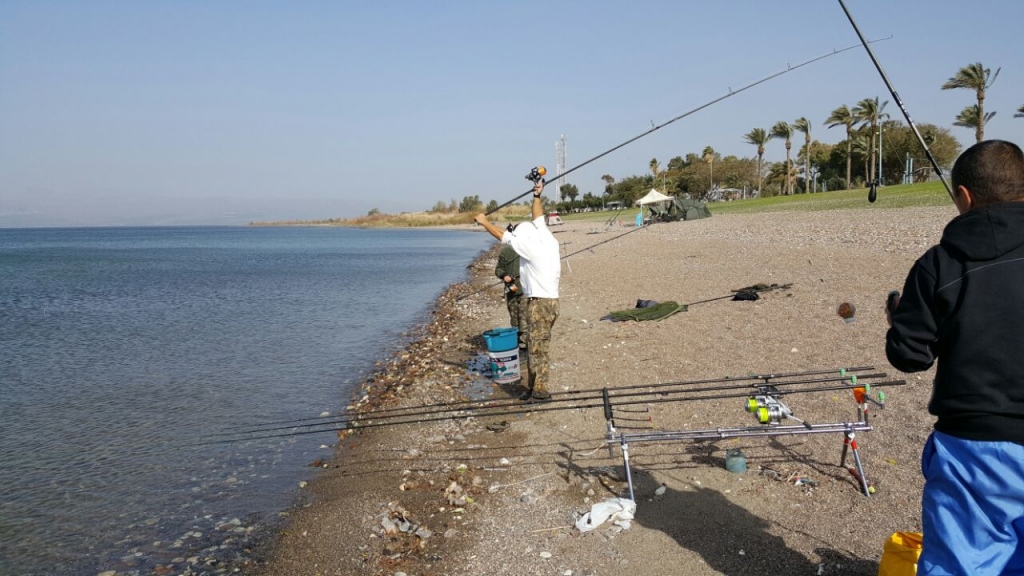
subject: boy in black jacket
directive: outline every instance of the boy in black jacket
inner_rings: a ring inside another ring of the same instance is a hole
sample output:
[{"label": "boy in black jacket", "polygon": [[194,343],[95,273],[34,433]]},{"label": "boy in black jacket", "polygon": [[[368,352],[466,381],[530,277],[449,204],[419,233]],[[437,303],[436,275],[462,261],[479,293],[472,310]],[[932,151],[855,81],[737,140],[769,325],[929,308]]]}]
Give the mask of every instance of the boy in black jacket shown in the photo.
[{"label": "boy in black jacket", "polygon": [[1024,574],[1024,474],[1024,153],[1013,143],[991,139],[970,147],[957,160],[952,171],[954,203],[961,214],[946,225],[940,242],[916,261],[905,282],[904,291],[891,312],[886,341],[887,360],[896,368],[907,373],[926,370],[938,361],[929,412],[938,418],[921,456],[925,484],[922,503],[923,546],[918,565],[918,574]]}]

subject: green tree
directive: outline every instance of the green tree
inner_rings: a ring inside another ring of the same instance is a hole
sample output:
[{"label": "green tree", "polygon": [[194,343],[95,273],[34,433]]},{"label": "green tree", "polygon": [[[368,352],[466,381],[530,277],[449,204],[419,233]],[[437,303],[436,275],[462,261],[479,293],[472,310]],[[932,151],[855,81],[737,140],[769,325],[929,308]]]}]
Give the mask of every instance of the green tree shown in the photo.
[{"label": "green tree", "polygon": [[428,212],[435,213],[443,213],[447,211],[448,205],[443,201],[438,201],[432,208],[428,210]]},{"label": "green tree", "polygon": [[660,164],[656,158],[652,158],[650,162],[649,167],[651,171],[654,178],[657,178],[660,173]]},{"label": "green tree", "polygon": [[684,160],[681,156],[676,156],[669,160],[667,166],[667,170],[671,172],[677,172],[688,166]]},{"label": "green tree", "polygon": [[[777,139],[782,139],[785,141],[786,155],[785,174],[791,174],[791,140],[793,132],[793,127],[784,121],[779,121],[771,128],[770,137]],[[788,177],[785,183],[784,194],[788,195],[792,193],[792,187],[791,182]]]},{"label": "green tree", "polygon": [[996,116],[996,112],[987,112],[983,119],[980,115],[981,113],[977,105],[969,105],[962,110],[958,115],[953,125],[961,127],[972,128],[975,130],[976,138],[979,130],[983,132],[984,127],[992,117]]},{"label": "green tree", "polygon": [[869,152],[870,162],[867,177],[869,181],[875,181],[876,156],[875,145],[877,138],[878,130],[881,120],[890,117],[883,111],[888,101],[880,102],[879,97],[862,99],[854,108],[853,112],[860,120],[864,126],[870,127],[870,137]]},{"label": "green tree", "polygon": [[563,184],[559,189],[560,196],[563,202],[569,197],[570,202],[575,200],[575,199],[579,194],[578,188],[572,184]]},{"label": "green tree", "polygon": [[601,180],[605,181],[605,194],[609,194],[612,190],[612,188],[615,182],[615,178],[610,175],[606,174],[601,176]]},{"label": "green tree", "polygon": [[382,212],[377,208],[372,208],[372,209],[368,211],[367,216],[371,217],[379,214]]},{"label": "green tree", "polygon": [[[907,156],[913,161],[915,168],[914,181],[927,181],[932,172],[931,166],[912,129],[895,120],[885,122],[885,145],[883,151],[883,167],[885,180],[902,182]],[[940,168],[944,170],[950,169],[961,150],[961,145],[951,133],[950,129],[930,124],[919,124],[918,128]]]},{"label": "green tree", "polygon": [[[994,74],[980,62],[975,62],[959,69],[956,74],[944,83],[941,88],[945,90],[952,89],[969,89],[975,91],[977,103],[977,119],[988,119],[984,112],[984,103],[986,90],[992,86],[1002,68],[997,68]],[[979,121],[975,127],[976,142],[981,142],[984,138],[984,121]]]},{"label": "green tree", "polygon": [[483,204],[480,200],[478,194],[473,196],[465,196],[458,207],[458,212],[462,213],[475,212],[479,212]]},{"label": "green tree", "polygon": [[768,167],[768,172],[765,181],[765,190],[760,193],[764,197],[780,195],[784,194],[787,180],[786,176],[787,172],[787,164],[784,162],[773,162]]},{"label": "green tree", "polygon": [[769,132],[761,128],[756,128],[744,136],[745,142],[757,146],[757,155],[758,161],[757,166],[758,188],[759,194],[762,190],[763,182],[763,156],[765,149],[765,145],[770,138]]},{"label": "green tree", "polygon": [[811,124],[804,116],[794,121],[792,127],[805,135],[805,142],[804,149],[808,151],[805,155],[805,166],[804,170],[805,188],[805,193],[810,193],[810,157],[809,150],[811,142]]},{"label": "green tree", "polygon": [[714,189],[714,168],[715,152],[712,146],[706,146],[702,152],[702,160],[708,164],[710,169],[709,184],[709,189]]},{"label": "green tree", "polygon": [[863,160],[864,168],[864,183],[866,184],[869,180],[870,169],[869,165],[869,161],[871,157],[872,149],[872,141],[867,128],[861,128],[856,131],[854,135],[853,151],[857,156]]},{"label": "green tree", "polygon": [[846,189],[851,190],[852,149],[853,141],[853,127],[859,120],[855,114],[845,104],[834,110],[825,122],[829,129],[841,125],[846,127],[847,160],[846,173]]},{"label": "green tree", "polygon": [[486,210],[486,212],[490,213],[495,211],[498,209],[498,205],[497,201],[492,199],[487,205]]}]

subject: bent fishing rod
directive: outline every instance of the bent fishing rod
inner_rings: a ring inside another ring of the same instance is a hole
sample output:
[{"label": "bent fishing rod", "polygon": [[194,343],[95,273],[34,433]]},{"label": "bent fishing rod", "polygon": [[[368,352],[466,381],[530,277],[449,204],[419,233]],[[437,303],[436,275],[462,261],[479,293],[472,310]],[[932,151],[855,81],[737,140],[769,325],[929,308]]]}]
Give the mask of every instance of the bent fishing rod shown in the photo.
[{"label": "bent fishing rod", "polygon": [[[433,412],[431,416],[409,420],[374,422],[351,421],[331,423],[329,428],[313,430],[307,429],[283,433],[233,438],[200,442],[195,445],[210,445],[261,440],[349,430],[356,431],[372,428],[412,424],[428,423],[470,418],[502,416],[520,414],[527,412],[551,412],[606,407],[606,399],[601,392],[594,396],[580,400],[585,402],[594,400],[598,403],[586,403],[563,406],[552,406],[553,401],[543,404],[525,404],[519,403],[507,409],[483,413],[474,413],[439,415]],[[665,397],[665,392],[642,392],[616,395],[612,398],[639,397],[643,398],[616,402],[617,406],[703,400],[714,400],[747,397],[751,397],[751,390],[735,390],[726,388],[722,393],[707,395],[671,398]],[[863,386],[855,383],[843,383],[832,385],[824,385],[809,389],[789,390],[776,393],[780,395],[846,390],[854,390]],[[906,385],[904,380],[871,383],[874,388]],[[660,396],[657,398],[646,398],[646,396]]]},{"label": "bent fishing rod", "polygon": [[[651,395],[666,396],[673,394],[688,394],[718,391],[828,383],[850,380],[854,385],[858,380],[870,380],[886,377],[884,373],[857,374],[874,368],[870,366],[851,368],[750,376],[741,378],[725,378],[643,384],[608,388],[614,398]],[[480,400],[386,409],[353,414],[259,424],[249,429],[222,433],[212,436],[225,436],[261,433],[287,429],[345,424],[367,421],[376,421],[432,414],[476,412],[462,416],[486,416],[492,414],[482,411],[503,408],[508,408],[523,405],[519,400],[488,400]],[[594,400],[601,398],[601,393],[593,390],[578,390],[552,394],[564,398],[552,399],[553,403]],[[826,378],[807,378],[822,375],[834,375]],[[665,390],[665,388],[682,388],[677,390]],[[640,389],[647,389],[640,392],[630,392]],[[805,378],[798,380],[791,379],[799,377]],[[702,384],[706,386],[690,388]]]},{"label": "bent fishing rod", "polygon": [[[751,83],[736,90],[729,89],[729,92],[721,96],[673,118],[619,144],[555,176],[552,180],[557,180],[599,159],[675,122],[756,86],[803,67],[827,58],[855,48],[859,45],[854,45],[834,51],[816,57],[796,65],[788,65],[786,69],[777,72]],[[490,215],[532,193],[532,188],[484,214]],[[527,175],[527,179],[533,180],[544,175],[535,173],[540,169],[536,167],[533,172]],[[870,42],[872,43],[890,39],[889,37]]]},{"label": "bent fishing rod", "polygon": [[[942,171],[928,146],[910,115],[906,107],[890,81],[847,7],[844,0],[838,0],[849,21],[890,93],[915,135],[934,171],[939,177],[951,199],[956,201],[950,185],[945,178]],[[874,202],[877,196],[877,180],[870,185],[869,202]]]}]

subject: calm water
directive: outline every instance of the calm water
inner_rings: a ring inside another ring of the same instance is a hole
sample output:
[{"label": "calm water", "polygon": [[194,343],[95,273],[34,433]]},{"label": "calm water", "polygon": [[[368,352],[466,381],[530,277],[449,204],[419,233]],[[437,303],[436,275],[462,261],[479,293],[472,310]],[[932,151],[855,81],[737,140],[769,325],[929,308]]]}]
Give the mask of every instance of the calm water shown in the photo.
[{"label": "calm water", "polygon": [[198,555],[230,562],[245,554],[242,549],[299,497],[298,483],[310,476],[309,462],[331,456],[332,433],[237,444],[194,446],[201,436],[232,426],[309,417],[342,409],[373,363],[403,344],[400,334],[424,319],[431,303],[449,283],[465,279],[469,262],[491,244],[486,234],[451,231],[389,231],[330,228],[238,228],[0,229],[0,574],[93,575],[104,569],[147,574],[154,565]]}]

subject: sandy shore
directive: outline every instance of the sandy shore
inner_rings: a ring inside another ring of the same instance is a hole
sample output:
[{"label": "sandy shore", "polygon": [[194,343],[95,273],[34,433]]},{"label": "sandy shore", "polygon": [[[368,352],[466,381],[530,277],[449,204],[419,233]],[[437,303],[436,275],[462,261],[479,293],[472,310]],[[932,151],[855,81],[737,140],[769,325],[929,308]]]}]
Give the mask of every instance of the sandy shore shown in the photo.
[{"label": "sandy shore", "polygon": [[[716,216],[699,221],[659,224],[638,230],[599,223],[570,223],[554,228],[564,253],[560,314],[552,342],[554,393],[566,393],[636,385],[870,365],[907,385],[889,389],[886,410],[873,412],[873,430],[858,435],[866,472],[877,492],[866,498],[839,462],[843,436],[830,434],[703,442],[637,443],[630,446],[638,504],[635,522],[626,531],[608,524],[583,534],[571,526],[593,503],[625,493],[620,449],[605,445],[605,419],[600,408],[531,412],[365,429],[340,441],[335,460],[310,486],[312,503],[294,513],[262,573],[277,576],[325,574],[489,575],[722,574],[876,574],[883,543],[894,530],[920,530],[920,451],[934,421],[926,412],[932,373],[901,375],[884,358],[884,300],[888,290],[899,288],[912,262],[940,237],[943,226],[954,214],[953,207],[889,210],[877,207],[860,210]],[[491,274],[497,253],[494,249],[472,265],[472,281],[451,287],[441,298],[431,323],[418,332],[412,345],[381,366],[358,400],[361,410],[455,402],[482,392],[501,399],[516,391],[488,384],[472,369],[485,350],[482,332],[508,323],[500,289]],[[758,425],[744,410],[742,398],[649,404],[643,425],[662,430],[687,430]],[[851,393],[836,390],[786,397],[795,414],[811,422],[844,422],[856,417]],[[638,299],[690,303],[690,308],[663,321],[615,323],[599,320],[610,311],[632,308]],[[758,283],[793,285],[751,302],[713,299]],[[746,453],[748,473],[738,475],[723,469],[725,451],[735,447]],[[843,301],[856,306],[855,322],[844,322],[835,312]],[[794,477],[806,477],[814,484],[794,485]],[[502,432],[487,429],[502,421],[509,424]]]}]

